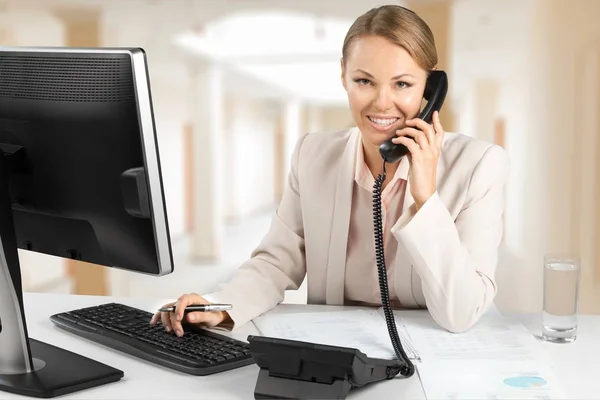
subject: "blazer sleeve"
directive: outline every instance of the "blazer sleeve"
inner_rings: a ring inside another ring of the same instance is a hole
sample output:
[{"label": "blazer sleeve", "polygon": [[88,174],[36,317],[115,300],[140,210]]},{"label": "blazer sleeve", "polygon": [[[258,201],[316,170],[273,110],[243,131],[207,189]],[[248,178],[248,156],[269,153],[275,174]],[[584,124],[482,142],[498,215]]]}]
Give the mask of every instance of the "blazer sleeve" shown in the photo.
[{"label": "blazer sleeve", "polygon": [[272,219],[268,232],[246,261],[240,266],[228,282],[220,284],[215,292],[203,295],[208,302],[233,304],[232,310],[228,311],[233,323],[219,326],[224,329],[235,329],[245,324],[257,316],[273,308],[284,299],[285,290],[298,289],[304,279],[306,272],[304,244],[303,218],[300,202],[300,192],[298,174],[301,145],[308,134],[304,134],[296,143],[290,163],[290,170],[280,203]]},{"label": "blazer sleeve", "polygon": [[495,272],[498,259],[498,250],[503,236],[503,217],[505,201],[505,187],[509,169],[509,162],[505,150],[499,146],[493,144],[484,153],[473,172],[463,208],[454,220],[436,191],[414,215],[401,216],[391,230],[421,278],[424,295],[428,309],[434,320],[442,327],[452,332],[462,332],[470,329],[493,302],[496,294]]}]

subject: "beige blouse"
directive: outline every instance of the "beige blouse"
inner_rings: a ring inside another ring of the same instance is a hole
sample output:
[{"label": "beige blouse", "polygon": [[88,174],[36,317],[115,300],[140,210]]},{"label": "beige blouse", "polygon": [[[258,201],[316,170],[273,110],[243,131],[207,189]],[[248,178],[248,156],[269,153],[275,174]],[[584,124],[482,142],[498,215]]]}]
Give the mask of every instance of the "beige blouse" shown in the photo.
[{"label": "beige blouse", "polygon": [[[379,280],[375,255],[375,245],[373,221],[373,187],[375,180],[364,159],[363,145],[359,143],[356,153],[356,159],[350,223],[348,241],[344,291],[345,295],[345,303],[351,305],[381,305]],[[396,308],[400,307],[394,285],[395,258],[398,244],[390,229],[402,214],[402,208],[406,186],[406,181],[400,177],[402,170],[398,168],[393,177],[382,192],[382,223],[384,235],[384,253],[388,274],[388,285],[392,307]],[[363,234],[366,229],[368,235]]]}]

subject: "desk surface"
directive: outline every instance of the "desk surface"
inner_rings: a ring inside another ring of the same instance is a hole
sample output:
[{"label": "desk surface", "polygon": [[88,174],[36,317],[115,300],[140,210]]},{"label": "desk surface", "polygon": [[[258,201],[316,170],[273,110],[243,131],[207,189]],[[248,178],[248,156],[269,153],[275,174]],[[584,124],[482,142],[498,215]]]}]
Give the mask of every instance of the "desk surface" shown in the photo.
[{"label": "desk surface", "polygon": [[[77,353],[123,370],[125,375],[121,381],[69,395],[61,398],[94,399],[117,398],[122,399],[208,398],[213,399],[248,399],[253,398],[258,369],[255,365],[204,377],[189,376],[110,349],[59,329],[50,322],[49,315],[65,311],[115,301],[150,311],[165,303],[161,300],[26,293],[25,302],[29,332],[31,337]],[[554,372],[572,399],[596,399],[600,390],[600,380],[596,377],[600,367],[600,316],[584,316],[580,318],[579,338],[574,344],[559,344],[543,343],[555,365]],[[400,393],[402,398],[421,399],[425,398],[417,373],[409,379],[396,379],[379,383],[351,392],[347,399],[396,398]],[[272,313],[286,312],[327,311],[332,307],[307,305],[279,305]],[[535,335],[539,335],[540,319],[538,315],[517,315],[518,319]],[[232,333],[225,333],[244,341],[248,335],[258,333],[253,324],[249,323]],[[0,399],[20,399],[25,397],[0,392]]]}]

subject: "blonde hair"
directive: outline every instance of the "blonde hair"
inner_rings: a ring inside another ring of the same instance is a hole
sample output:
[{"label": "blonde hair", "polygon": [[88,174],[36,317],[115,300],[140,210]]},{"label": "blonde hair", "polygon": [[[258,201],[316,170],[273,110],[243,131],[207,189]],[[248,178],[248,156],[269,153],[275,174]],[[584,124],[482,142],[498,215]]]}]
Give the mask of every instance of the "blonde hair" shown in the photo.
[{"label": "blonde hair", "polygon": [[426,70],[431,70],[439,63],[433,34],[428,25],[414,12],[406,8],[396,5],[384,5],[370,10],[356,19],[348,31],[343,44],[342,55],[344,62],[348,59],[352,44],[356,38],[372,35],[380,36],[405,49],[417,63],[420,67]]}]

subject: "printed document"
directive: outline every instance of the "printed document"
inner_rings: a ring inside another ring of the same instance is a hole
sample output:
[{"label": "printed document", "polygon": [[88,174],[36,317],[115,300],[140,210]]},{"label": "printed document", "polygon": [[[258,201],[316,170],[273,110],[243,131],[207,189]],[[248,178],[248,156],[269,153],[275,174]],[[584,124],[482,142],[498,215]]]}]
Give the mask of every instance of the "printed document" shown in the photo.
[{"label": "printed document", "polygon": [[[385,322],[376,311],[372,312],[361,310],[347,311],[280,314],[267,314],[252,320],[262,335],[272,337],[344,347],[355,348],[363,352],[369,357],[375,358],[392,359],[396,358],[389,336]],[[412,360],[418,360],[418,355],[403,328],[397,321],[398,333],[406,355]]]},{"label": "printed document", "polygon": [[475,363],[468,361],[445,361],[443,362],[426,362],[416,365],[417,370],[427,399],[443,400],[450,399],[464,400],[473,399],[563,399],[567,398],[566,393],[549,367],[538,363],[506,362],[496,363],[492,361]]},{"label": "printed document", "polygon": [[461,333],[452,333],[440,327],[428,313],[408,312],[401,314],[402,318],[396,316],[397,321],[402,321],[410,339],[418,351],[423,362],[448,360],[523,361],[549,363],[547,353],[530,332],[522,325],[493,309],[482,317],[471,329]]}]

